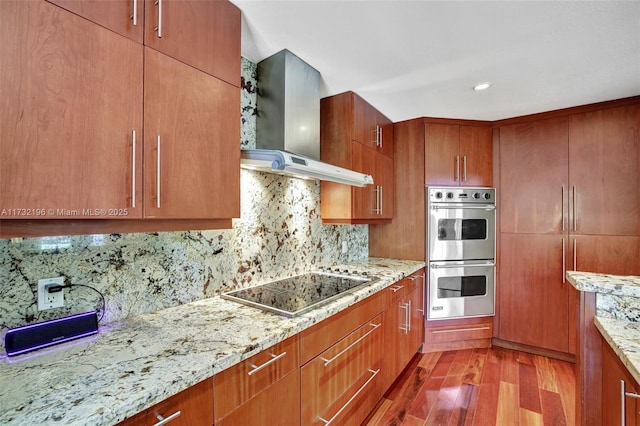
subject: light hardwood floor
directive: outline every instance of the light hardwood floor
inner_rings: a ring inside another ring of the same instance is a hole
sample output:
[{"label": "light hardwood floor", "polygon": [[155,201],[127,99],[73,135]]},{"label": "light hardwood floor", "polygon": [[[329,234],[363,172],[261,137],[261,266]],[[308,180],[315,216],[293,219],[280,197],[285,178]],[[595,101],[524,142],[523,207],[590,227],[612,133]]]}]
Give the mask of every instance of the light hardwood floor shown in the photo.
[{"label": "light hardwood floor", "polygon": [[575,383],[574,364],[567,362],[502,348],[494,347],[487,349],[474,349],[420,354],[416,355],[402,375],[388,391],[364,424],[368,426],[389,425],[478,425],[524,425],[574,426],[575,420]]}]

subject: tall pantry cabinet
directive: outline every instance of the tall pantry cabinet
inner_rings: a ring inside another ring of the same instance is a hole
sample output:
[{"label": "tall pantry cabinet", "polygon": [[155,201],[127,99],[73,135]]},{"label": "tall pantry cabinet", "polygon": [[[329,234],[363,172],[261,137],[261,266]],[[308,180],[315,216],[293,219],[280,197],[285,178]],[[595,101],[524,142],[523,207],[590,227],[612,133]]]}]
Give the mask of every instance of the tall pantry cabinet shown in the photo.
[{"label": "tall pantry cabinet", "polygon": [[0,167],[0,207],[4,213],[0,219],[228,219],[239,216],[240,11],[228,1],[162,1],[162,9],[153,1],[42,1],[2,1],[0,37],[2,109],[3,161]]},{"label": "tall pantry cabinet", "polygon": [[640,105],[636,102],[625,105],[604,105],[598,109],[572,110],[548,118],[544,117],[499,124],[499,201],[499,315],[497,337],[503,340],[569,354],[575,354],[576,337],[574,331],[576,295],[564,277],[567,270],[622,274],[640,274],[640,266],[637,261],[640,255],[640,187],[637,183],[640,177]]}]

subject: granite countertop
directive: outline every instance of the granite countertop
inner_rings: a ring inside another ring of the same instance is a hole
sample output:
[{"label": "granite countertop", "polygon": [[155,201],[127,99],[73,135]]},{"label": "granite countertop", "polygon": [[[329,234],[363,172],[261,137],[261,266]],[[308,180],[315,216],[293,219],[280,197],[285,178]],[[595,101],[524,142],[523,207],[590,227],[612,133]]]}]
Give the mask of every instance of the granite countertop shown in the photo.
[{"label": "granite countertop", "polygon": [[380,277],[379,281],[295,318],[287,318],[216,297],[101,326],[97,335],[9,359],[5,356],[0,359],[0,425],[22,425],[26,424],[105,425],[114,424],[163,400],[291,336],[381,290],[425,266],[423,262],[370,258],[340,266]]},{"label": "granite countertop", "polygon": [[[594,322],[596,327],[637,382],[640,383],[640,322],[623,319],[631,317],[629,310],[636,310],[640,303],[640,276],[622,276],[583,272],[567,271],[567,279],[578,291],[599,293],[596,303],[597,307],[596,312],[611,314],[597,305],[605,305],[607,301],[602,295],[627,298],[627,303],[619,305],[615,309],[626,310],[628,312],[612,312],[620,318],[612,317],[596,316]],[[629,302],[630,298],[634,302]]]}]

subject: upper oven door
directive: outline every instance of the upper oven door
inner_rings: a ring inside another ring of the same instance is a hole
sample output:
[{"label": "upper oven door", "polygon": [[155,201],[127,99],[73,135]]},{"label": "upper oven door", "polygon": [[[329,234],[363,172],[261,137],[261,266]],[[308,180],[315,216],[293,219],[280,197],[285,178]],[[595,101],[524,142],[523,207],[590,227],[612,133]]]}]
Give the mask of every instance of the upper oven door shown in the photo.
[{"label": "upper oven door", "polygon": [[495,259],[495,205],[488,205],[453,203],[434,203],[429,205],[428,232],[429,261]]}]

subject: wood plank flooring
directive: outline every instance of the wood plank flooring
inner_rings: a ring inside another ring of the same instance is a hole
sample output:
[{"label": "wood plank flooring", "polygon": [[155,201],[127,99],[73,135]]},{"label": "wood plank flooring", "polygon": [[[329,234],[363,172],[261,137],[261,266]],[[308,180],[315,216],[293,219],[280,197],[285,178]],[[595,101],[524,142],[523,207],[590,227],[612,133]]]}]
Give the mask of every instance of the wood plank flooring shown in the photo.
[{"label": "wood plank flooring", "polygon": [[573,426],[575,422],[575,385],[574,364],[567,362],[497,347],[421,354],[416,355],[402,375],[387,392],[364,424],[368,426],[461,425],[491,426],[496,425],[526,425]]}]

